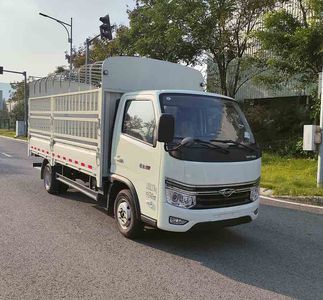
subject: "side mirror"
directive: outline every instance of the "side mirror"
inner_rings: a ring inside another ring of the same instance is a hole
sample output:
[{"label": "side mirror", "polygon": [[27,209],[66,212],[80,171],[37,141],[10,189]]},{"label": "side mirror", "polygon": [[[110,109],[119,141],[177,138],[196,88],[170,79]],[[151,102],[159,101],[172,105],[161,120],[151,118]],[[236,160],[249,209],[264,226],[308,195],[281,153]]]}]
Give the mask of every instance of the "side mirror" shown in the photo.
[{"label": "side mirror", "polygon": [[175,122],[174,117],[170,114],[162,114],[160,117],[158,127],[158,141],[161,142],[167,143],[172,141],[174,137],[174,132]]}]

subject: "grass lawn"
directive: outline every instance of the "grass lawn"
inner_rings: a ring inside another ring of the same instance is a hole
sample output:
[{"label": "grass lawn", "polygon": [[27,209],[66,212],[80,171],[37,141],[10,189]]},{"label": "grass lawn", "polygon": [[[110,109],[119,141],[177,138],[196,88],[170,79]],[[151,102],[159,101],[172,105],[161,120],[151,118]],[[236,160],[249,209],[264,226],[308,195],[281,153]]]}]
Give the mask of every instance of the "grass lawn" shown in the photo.
[{"label": "grass lawn", "polygon": [[[0,136],[4,136],[8,137],[15,138],[15,131],[10,130],[6,129],[0,129]],[[18,137],[18,139],[28,140],[27,139],[26,137]]]},{"label": "grass lawn", "polygon": [[282,157],[264,152],[262,162],[262,170],[261,187],[268,188],[274,190],[274,195],[308,196],[323,196],[323,189],[316,188],[317,160],[315,159],[294,158]]}]

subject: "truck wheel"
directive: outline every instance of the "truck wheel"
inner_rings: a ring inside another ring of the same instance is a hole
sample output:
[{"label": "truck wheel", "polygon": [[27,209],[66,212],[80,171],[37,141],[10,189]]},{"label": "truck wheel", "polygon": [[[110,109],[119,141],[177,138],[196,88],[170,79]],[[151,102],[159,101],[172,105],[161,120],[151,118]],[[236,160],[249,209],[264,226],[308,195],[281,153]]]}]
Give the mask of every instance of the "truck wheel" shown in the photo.
[{"label": "truck wheel", "polygon": [[61,191],[61,187],[60,182],[56,179],[55,175],[55,171],[53,169],[50,164],[47,164],[44,169],[43,174],[44,182],[44,186],[47,192],[51,194],[57,194]]},{"label": "truck wheel", "polygon": [[59,182],[60,184],[60,193],[64,193],[63,194],[67,192],[69,188],[69,186],[68,185],[61,182]]},{"label": "truck wheel", "polygon": [[117,196],[115,201],[114,208],[114,214],[117,225],[119,230],[124,236],[128,238],[133,239],[139,236],[143,229],[143,223],[138,219],[133,197],[130,191],[125,189],[120,191]]}]

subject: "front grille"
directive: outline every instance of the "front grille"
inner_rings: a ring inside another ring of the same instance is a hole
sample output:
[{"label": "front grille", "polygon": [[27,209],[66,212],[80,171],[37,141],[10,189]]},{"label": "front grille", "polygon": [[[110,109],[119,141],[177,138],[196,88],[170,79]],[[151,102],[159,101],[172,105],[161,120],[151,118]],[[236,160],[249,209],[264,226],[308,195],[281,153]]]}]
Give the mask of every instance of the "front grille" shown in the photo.
[{"label": "front grille", "polygon": [[220,208],[236,206],[251,203],[250,196],[250,191],[246,191],[248,192],[236,192],[234,193],[228,197],[218,194],[214,195],[197,195],[196,200],[196,205],[191,209],[201,209]]},{"label": "front grille", "polygon": [[191,193],[196,195],[196,205],[189,209],[206,209],[219,208],[230,207],[247,204],[252,202],[250,199],[250,190],[254,187],[259,185],[259,179],[252,182],[238,185],[212,186],[197,186],[187,185],[182,183],[169,180],[166,180],[166,185],[175,188]]}]

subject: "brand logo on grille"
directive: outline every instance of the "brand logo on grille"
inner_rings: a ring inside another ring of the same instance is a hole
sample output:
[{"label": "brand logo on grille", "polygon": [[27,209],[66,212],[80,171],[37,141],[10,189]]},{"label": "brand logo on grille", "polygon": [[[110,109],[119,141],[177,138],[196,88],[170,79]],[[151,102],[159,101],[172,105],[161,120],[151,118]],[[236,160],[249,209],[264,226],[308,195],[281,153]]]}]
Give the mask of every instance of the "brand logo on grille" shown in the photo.
[{"label": "brand logo on grille", "polygon": [[225,197],[229,197],[233,194],[235,190],[233,189],[228,188],[220,190],[219,189],[219,193]]}]

